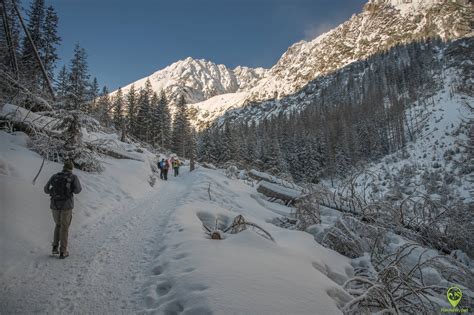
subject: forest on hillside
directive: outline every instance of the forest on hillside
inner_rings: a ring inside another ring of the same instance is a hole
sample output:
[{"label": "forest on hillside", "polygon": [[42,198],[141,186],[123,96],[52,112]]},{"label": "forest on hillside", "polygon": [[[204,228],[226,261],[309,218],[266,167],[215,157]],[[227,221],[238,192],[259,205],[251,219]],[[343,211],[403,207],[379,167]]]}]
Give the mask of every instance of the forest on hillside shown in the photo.
[{"label": "forest on hillside", "polygon": [[[199,147],[200,160],[216,163],[234,162],[285,176],[295,181],[317,183],[323,178],[344,178],[352,169],[371,161],[376,161],[388,154],[404,149],[408,142],[413,141],[419,136],[426,114],[426,108],[432,104],[432,97],[444,84],[447,78],[445,70],[456,59],[462,59],[464,55],[463,41],[447,43],[435,39],[406,45],[400,45],[388,51],[354,63],[332,74],[315,79],[299,92],[278,101],[280,109],[267,115],[261,113],[262,121],[258,124],[253,113],[254,108],[271,108],[276,105],[273,100],[266,103],[249,104],[241,110],[227,113],[213,127],[202,132]],[[461,82],[452,88],[452,92],[468,88],[468,82]]]}]

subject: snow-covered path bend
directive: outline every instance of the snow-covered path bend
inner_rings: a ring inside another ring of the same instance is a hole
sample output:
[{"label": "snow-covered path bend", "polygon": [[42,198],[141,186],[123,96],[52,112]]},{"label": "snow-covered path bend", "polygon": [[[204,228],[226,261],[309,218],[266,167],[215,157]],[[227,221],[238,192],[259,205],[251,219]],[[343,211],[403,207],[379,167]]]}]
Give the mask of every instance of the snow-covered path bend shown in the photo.
[{"label": "snow-covered path bend", "polygon": [[[76,233],[70,233],[70,257],[62,261],[45,253],[38,253],[35,259],[24,266],[16,266],[15,271],[4,276],[5,283],[1,285],[0,304],[7,313],[104,313],[136,313],[144,309],[143,285],[148,277],[155,271],[151,270],[152,263],[165,248],[163,240],[169,230],[182,228],[173,220],[173,212],[183,201],[193,182],[191,173],[186,177],[158,183],[158,189],[133,204],[127,204],[107,215],[102,216],[96,223],[75,228]],[[72,225],[76,224],[73,214]]]}]

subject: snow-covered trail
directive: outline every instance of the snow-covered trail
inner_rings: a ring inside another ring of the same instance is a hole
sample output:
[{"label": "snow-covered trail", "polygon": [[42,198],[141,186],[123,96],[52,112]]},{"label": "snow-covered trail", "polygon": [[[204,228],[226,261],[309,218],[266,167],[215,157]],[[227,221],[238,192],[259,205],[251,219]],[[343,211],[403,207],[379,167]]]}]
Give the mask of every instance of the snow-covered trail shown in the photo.
[{"label": "snow-covered trail", "polygon": [[[18,265],[2,277],[6,281],[1,285],[0,304],[6,313],[30,313],[34,312],[49,313],[71,312],[76,313],[128,313],[143,310],[145,301],[141,294],[143,284],[152,273],[151,263],[159,256],[164,247],[163,242],[167,229],[180,229],[178,225],[172,223],[173,210],[177,208],[193,183],[193,176],[188,173],[185,178],[174,178],[166,182],[159,181],[157,189],[136,203],[124,205],[111,214],[105,215],[93,224],[76,227],[76,233],[70,233],[70,257],[64,260],[60,260],[45,253],[37,253],[36,258],[25,265]],[[72,225],[79,223],[73,218]]]}]

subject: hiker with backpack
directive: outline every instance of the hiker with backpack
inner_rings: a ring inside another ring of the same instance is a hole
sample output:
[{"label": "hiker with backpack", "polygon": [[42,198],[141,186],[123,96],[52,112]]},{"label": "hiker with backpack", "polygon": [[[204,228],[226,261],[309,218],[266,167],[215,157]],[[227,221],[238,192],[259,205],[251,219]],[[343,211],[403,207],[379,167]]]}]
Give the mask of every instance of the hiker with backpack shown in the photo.
[{"label": "hiker with backpack", "polygon": [[79,179],[72,171],[74,167],[72,161],[65,161],[62,172],[56,174],[51,177],[44,188],[44,192],[51,196],[51,201],[50,206],[55,224],[54,235],[52,246],[52,255],[59,254],[59,258],[63,259],[69,256],[68,247],[68,232],[72,217],[72,211],[74,207],[74,199],[73,194],[79,194],[82,189]]},{"label": "hiker with backpack", "polygon": [[163,179],[166,180],[167,180],[168,172],[170,165],[168,160],[163,160],[162,173],[163,171]]},{"label": "hiker with backpack", "polygon": [[179,168],[181,164],[179,160],[179,159],[176,158],[174,161],[173,159],[172,166],[174,170],[174,175],[175,177],[179,175]]},{"label": "hiker with backpack", "polygon": [[163,158],[158,164],[158,167],[160,171],[160,179],[164,179],[163,170],[163,168],[165,161]]}]

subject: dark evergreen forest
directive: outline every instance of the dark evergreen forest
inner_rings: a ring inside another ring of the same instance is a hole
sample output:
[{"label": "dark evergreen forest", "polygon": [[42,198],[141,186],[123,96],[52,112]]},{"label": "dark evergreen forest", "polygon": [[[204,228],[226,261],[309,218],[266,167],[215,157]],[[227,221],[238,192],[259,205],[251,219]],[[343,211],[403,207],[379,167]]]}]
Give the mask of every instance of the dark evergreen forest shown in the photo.
[{"label": "dark evergreen forest", "polygon": [[[200,134],[199,155],[201,160],[220,164],[231,161],[277,174],[285,174],[296,181],[318,182],[321,177],[345,176],[350,169],[364,162],[375,160],[387,154],[403,148],[408,140],[413,140],[420,122],[420,115],[406,115],[412,103],[419,102],[426,106],[429,102],[429,95],[439,87],[443,79],[442,66],[445,60],[439,58],[439,51],[446,48],[446,44],[437,39],[396,47],[388,51],[365,60],[356,62],[332,74],[312,81],[300,92],[279,101],[282,109],[278,114],[272,113],[267,115],[258,124],[248,112],[263,104],[250,104],[238,113],[229,113],[217,124]],[[298,110],[290,110],[296,103]]]}]

